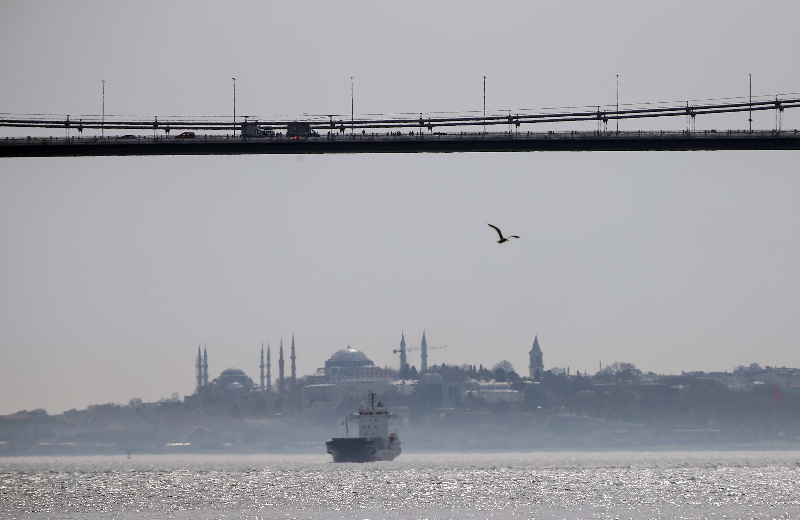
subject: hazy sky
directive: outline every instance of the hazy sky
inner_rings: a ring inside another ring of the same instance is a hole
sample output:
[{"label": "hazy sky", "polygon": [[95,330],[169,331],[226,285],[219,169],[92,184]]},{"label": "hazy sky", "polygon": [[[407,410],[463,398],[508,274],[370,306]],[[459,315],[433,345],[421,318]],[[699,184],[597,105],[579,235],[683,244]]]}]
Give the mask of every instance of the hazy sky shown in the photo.
[{"label": "hazy sky", "polygon": [[[628,361],[647,371],[729,370],[750,363],[800,367],[800,177],[797,152],[690,152],[682,153],[571,153],[0,159],[0,414],[42,407],[53,413],[98,403],[153,399],[194,392],[194,359],[199,341],[208,345],[210,376],[235,365],[257,380],[261,342],[272,344],[275,375],[278,343],[296,334],[299,375],[311,373],[333,352],[350,344],[381,365],[396,366],[401,331],[415,347],[426,329],[429,344],[449,347],[430,352],[429,363],[493,364],[506,358],[524,375],[534,335],[538,333],[546,365],[595,372],[599,362]],[[622,103],[747,96],[750,72],[755,96],[800,91],[798,2],[464,2],[216,3],[0,2],[0,113],[100,114],[102,80],[106,80],[106,115],[231,115],[233,77],[237,77],[237,115],[349,114],[351,75],[355,78],[355,114],[482,110],[485,74],[488,110],[614,104],[617,73]],[[747,115],[697,119],[697,129],[747,128]],[[685,119],[623,122],[620,129],[683,129]],[[499,246],[487,221],[523,239]],[[773,128],[774,112],[754,115],[754,128]],[[783,128],[800,127],[800,111],[786,111]],[[418,351],[409,360],[419,367]]]}]

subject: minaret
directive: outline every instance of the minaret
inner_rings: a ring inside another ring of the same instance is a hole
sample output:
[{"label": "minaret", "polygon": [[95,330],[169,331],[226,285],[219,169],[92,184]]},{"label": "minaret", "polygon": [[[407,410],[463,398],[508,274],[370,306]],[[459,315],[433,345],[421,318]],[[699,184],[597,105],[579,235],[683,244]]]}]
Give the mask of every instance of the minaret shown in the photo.
[{"label": "minaret", "polygon": [[278,394],[282,395],[284,387],[284,360],[282,342],[281,338],[279,353],[279,371]]},{"label": "minaret", "polygon": [[271,380],[271,357],[270,346],[268,342],[267,357],[267,388],[266,386],[267,393],[271,393],[272,389]]},{"label": "minaret", "polygon": [[203,353],[203,386],[206,387],[208,386],[208,370],[207,355],[207,351],[204,344]]},{"label": "minaret", "polygon": [[400,379],[404,380],[408,378],[408,369],[406,349],[406,344],[404,338],[404,334],[401,333],[400,354],[400,370],[399,375]]},{"label": "minaret", "polygon": [[196,393],[200,392],[202,385],[202,363],[201,348],[198,344],[198,354],[196,360]]},{"label": "minaret", "polygon": [[529,371],[530,377],[537,381],[540,380],[543,370],[543,355],[538,342],[538,334],[535,338],[532,349],[529,353],[530,358]]},{"label": "minaret", "polygon": [[424,330],[421,345],[421,370],[419,374],[420,376],[424,375],[427,371],[427,357],[428,359],[427,350],[427,344]]},{"label": "minaret", "polygon": [[295,348],[294,335],[292,336],[291,357],[290,355],[291,361],[291,372],[290,387],[293,391],[296,387],[296,361]]},{"label": "minaret", "polygon": [[265,388],[265,374],[264,370],[265,366],[264,361],[264,356],[263,341],[262,344],[260,356],[261,361],[260,364],[260,385],[262,392]]}]

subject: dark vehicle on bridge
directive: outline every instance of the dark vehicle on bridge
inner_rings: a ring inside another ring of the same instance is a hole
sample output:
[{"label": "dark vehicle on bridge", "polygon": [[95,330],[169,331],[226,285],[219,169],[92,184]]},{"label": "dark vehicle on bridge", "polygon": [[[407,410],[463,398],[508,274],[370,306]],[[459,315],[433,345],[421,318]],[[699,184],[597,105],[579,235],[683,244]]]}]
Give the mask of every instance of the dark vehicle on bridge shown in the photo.
[{"label": "dark vehicle on bridge", "polygon": [[184,132],[174,137],[177,139],[195,138],[195,134],[196,133],[187,131],[188,132]]},{"label": "dark vehicle on bridge", "polygon": [[318,137],[321,135],[313,130],[310,123],[304,122],[293,122],[287,124],[287,136],[289,139],[293,139],[313,137]]},{"label": "dark vehicle on bridge", "polygon": [[272,127],[260,125],[257,120],[256,122],[246,122],[241,125],[241,135],[243,138],[258,137],[274,137],[275,133]]}]

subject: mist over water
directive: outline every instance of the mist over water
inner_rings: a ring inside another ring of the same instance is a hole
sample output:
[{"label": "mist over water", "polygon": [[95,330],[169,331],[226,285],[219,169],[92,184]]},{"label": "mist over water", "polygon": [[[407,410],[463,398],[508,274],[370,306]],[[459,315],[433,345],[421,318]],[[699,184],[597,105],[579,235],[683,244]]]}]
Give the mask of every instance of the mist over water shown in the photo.
[{"label": "mist over water", "polygon": [[3,497],[0,518],[119,519],[302,518],[345,519],[466,518],[691,518],[800,518],[800,452],[761,452],[664,452],[453,454],[403,455],[394,462],[361,464],[333,464],[327,456],[303,455],[210,456],[206,455],[113,457],[9,458],[0,460],[0,491]]}]

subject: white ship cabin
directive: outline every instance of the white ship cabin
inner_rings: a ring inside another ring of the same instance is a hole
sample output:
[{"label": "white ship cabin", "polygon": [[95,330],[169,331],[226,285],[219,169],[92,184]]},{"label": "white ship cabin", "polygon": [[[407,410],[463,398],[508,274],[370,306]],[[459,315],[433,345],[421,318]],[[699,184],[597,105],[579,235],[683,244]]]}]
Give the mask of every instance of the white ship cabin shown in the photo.
[{"label": "white ship cabin", "polygon": [[390,412],[379,402],[374,406],[374,397],[371,395],[371,401],[363,401],[360,406],[358,414],[352,414],[347,418],[353,420],[357,420],[359,424],[359,437],[371,440],[381,446],[386,447],[389,442],[389,425],[398,415]]}]

